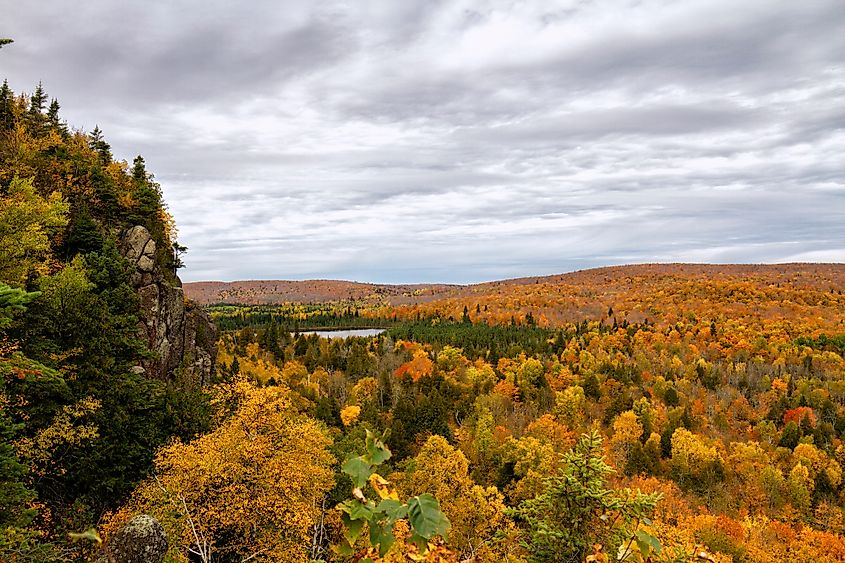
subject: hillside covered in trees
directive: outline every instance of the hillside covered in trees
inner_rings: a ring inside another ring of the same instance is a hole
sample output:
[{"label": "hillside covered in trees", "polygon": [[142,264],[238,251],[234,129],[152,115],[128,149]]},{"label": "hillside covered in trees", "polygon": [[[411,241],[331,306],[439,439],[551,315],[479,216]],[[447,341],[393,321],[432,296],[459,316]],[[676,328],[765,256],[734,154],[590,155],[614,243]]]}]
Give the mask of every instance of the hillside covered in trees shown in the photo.
[{"label": "hillside covered in trees", "polygon": [[[816,264],[764,266],[650,265],[611,268],[466,286],[379,286],[341,282],[249,282],[232,291],[200,286],[218,334],[198,305],[184,301],[176,272],[182,250],[159,187],[139,156],[132,163],[116,160],[101,131],[86,133],[69,128],[40,86],[29,96],[15,95],[5,83],[0,91],[0,502],[0,558],[4,561],[122,561],[125,532],[145,514],[163,539],[158,559],[169,561],[535,561],[845,561],[845,296],[845,266]],[[374,338],[321,339],[311,328],[385,328]]]},{"label": "hillside covered in trees", "polygon": [[[405,494],[432,491],[452,525],[445,546],[456,561],[597,561],[618,559],[660,561],[841,561],[845,555],[842,468],[845,458],[845,345],[845,267],[837,264],[735,265],[690,265],[672,264],[604,268],[561,275],[448,288],[417,300],[359,299],[273,305],[211,306],[209,310],[223,331],[218,362],[221,378],[245,378],[267,388],[283,386],[303,399],[306,412],[328,427],[338,463],[354,454],[365,432],[383,433],[391,455],[387,479]],[[385,327],[380,337],[327,340],[308,333],[312,328]],[[328,507],[342,502],[352,484],[329,491]],[[338,544],[340,524],[326,524]]]},{"label": "hillside covered in trees", "polygon": [[5,81],[0,89],[0,528],[0,561],[90,560],[89,546],[68,543],[68,533],[81,532],[95,525],[107,511],[115,509],[138,483],[150,473],[155,452],[174,438],[188,439],[210,427],[209,403],[201,385],[211,376],[216,335],[205,314],[184,301],[176,272],[179,262],[174,224],[163,202],[160,189],[139,155],[131,164],[115,159],[100,129],[87,133],[72,129],[61,119],[59,102],[50,99],[39,84],[30,96],[16,95]]}]

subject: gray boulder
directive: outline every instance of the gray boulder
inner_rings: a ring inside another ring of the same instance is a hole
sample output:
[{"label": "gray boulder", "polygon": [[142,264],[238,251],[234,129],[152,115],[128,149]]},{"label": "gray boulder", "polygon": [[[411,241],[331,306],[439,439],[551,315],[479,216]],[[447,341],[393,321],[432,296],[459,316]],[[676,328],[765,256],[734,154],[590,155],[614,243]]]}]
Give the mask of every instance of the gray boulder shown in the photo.
[{"label": "gray boulder", "polygon": [[167,550],[168,542],[163,527],[156,519],[148,515],[139,515],[130,520],[109,542],[107,547],[112,563],[162,563]]}]

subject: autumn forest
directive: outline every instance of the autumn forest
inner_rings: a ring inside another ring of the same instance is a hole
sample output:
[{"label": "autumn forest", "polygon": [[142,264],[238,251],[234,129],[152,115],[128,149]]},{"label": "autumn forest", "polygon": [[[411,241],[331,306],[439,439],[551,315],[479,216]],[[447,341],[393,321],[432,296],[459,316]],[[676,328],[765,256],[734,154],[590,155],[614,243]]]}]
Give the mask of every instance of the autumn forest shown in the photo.
[{"label": "autumn forest", "polygon": [[[265,562],[718,562],[845,561],[845,264],[712,265],[666,264],[620,266],[470,285],[385,285],[330,281],[181,283],[177,274],[185,251],[159,185],[141,155],[128,162],[115,158],[103,130],[78,130],[64,122],[59,103],[39,86],[19,95],[4,81],[0,96],[0,562],[74,561]],[[374,329],[375,335],[334,338],[315,331]]]}]

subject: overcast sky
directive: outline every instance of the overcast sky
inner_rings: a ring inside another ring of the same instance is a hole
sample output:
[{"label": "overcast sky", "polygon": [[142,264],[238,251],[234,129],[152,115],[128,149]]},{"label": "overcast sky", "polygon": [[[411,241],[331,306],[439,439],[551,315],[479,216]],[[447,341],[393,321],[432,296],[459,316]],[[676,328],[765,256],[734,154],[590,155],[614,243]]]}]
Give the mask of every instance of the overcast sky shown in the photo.
[{"label": "overcast sky", "polygon": [[39,80],[60,102],[68,124],[88,130],[99,124],[120,159],[142,154],[161,185],[188,252],[183,280],[339,278],[378,282],[466,282],[561,272],[600,265],[665,261],[704,262],[845,261],[845,3],[841,0],[612,0],[492,2],[474,1],[218,1],[0,0],[0,34],[16,41],[0,52],[0,73],[15,90],[31,92]]}]

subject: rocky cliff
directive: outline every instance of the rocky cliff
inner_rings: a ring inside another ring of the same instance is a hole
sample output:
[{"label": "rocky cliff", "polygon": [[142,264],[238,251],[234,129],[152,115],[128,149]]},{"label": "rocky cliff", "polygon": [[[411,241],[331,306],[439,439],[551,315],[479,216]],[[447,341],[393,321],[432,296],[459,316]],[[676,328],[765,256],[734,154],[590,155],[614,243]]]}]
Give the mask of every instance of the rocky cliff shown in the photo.
[{"label": "rocky cliff", "polygon": [[136,267],[131,280],[140,297],[141,319],[140,328],[150,350],[155,353],[155,357],[145,361],[136,369],[140,372],[142,368],[148,376],[164,380],[171,379],[178,373],[201,385],[210,382],[215,363],[217,334],[216,328],[207,314],[195,304],[186,300],[178,276],[175,285],[169,282],[157,259],[156,244],[148,230],[142,226],[134,226],[124,233],[121,240],[121,252]]}]

